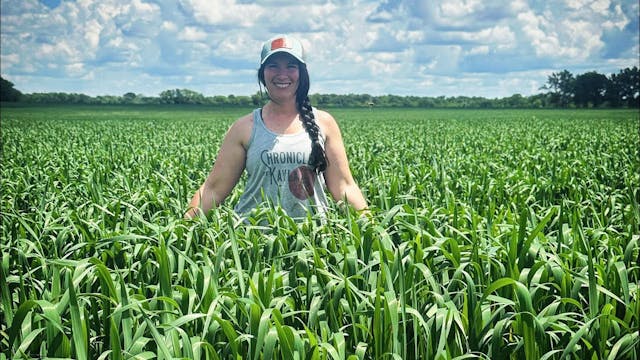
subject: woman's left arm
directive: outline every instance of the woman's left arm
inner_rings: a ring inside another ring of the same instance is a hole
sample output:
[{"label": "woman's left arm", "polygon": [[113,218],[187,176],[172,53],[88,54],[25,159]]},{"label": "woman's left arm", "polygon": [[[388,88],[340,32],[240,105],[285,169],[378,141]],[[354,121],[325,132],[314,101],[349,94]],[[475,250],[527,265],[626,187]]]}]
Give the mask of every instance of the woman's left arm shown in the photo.
[{"label": "woman's left arm", "polygon": [[363,195],[361,190],[353,178],[350,168],[340,129],[334,118],[328,113],[323,111],[317,110],[318,122],[325,136],[325,151],[328,163],[325,172],[325,179],[328,189],[335,201],[339,202],[345,200],[356,210],[360,211],[368,209],[367,203]]}]

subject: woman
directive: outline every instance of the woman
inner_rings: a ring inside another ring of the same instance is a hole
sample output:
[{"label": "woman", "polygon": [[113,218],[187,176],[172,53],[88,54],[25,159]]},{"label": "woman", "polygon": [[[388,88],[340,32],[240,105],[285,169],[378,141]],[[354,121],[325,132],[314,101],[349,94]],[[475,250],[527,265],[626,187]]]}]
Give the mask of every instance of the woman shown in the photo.
[{"label": "woman", "polygon": [[269,100],[265,106],[236,120],[226,134],[213,167],[207,178],[192,199],[185,217],[191,218],[200,213],[206,213],[213,207],[222,203],[237,183],[243,171],[247,169],[247,181],[245,190],[234,209],[237,213],[245,215],[265,201],[281,206],[289,216],[297,218],[304,217],[310,212],[323,214],[327,208],[325,185],[334,199],[339,202],[345,200],[357,210],[366,210],[367,203],[351,174],[340,130],[335,120],[329,113],[312,108],[308,96],[310,82],[302,44],[295,38],[288,36],[278,36],[264,43],[261,54],[261,63],[258,73],[259,82],[266,88]]}]

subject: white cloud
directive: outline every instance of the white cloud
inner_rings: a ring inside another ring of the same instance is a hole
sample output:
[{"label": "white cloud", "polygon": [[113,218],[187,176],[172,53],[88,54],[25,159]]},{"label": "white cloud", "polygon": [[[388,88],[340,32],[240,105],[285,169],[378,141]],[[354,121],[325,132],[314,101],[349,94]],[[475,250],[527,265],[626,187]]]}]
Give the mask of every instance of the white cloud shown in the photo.
[{"label": "white cloud", "polygon": [[567,39],[563,45],[563,50],[560,52],[573,58],[583,59],[588,57],[602,48],[603,44],[600,39],[601,33],[600,27],[594,25],[585,21],[572,21],[566,20],[561,23],[561,28],[565,29],[564,34]]},{"label": "white cloud", "polygon": [[189,26],[184,28],[182,32],[178,35],[178,39],[180,40],[187,41],[201,41],[207,38],[207,34],[203,31],[195,27]]},{"label": "white cloud", "polygon": [[472,41],[478,43],[491,44],[496,45],[512,45],[515,41],[515,35],[508,26],[502,25],[497,25],[490,28],[483,29],[477,32],[470,32],[462,33],[461,36],[462,39]]},{"label": "white cloud", "polygon": [[[258,51],[260,43],[253,41],[251,37],[248,34],[240,33],[238,34],[230,34],[222,38],[217,44],[216,50],[214,52],[215,55],[230,58],[240,58],[255,59],[257,65],[259,56]],[[248,51],[248,49],[257,49],[253,52]]]},{"label": "white cloud", "polygon": [[[520,12],[517,18],[520,23],[524,38],[530,41],[535,51],[536,56],[556,59],[574,64],[597,56],[605,45],[602,39],[604,28],[616,26],[620,29],[626,25],[624,14],[617,12],[611,14],[607,11],[610,5],[609,1],[598,1],[568,0],[567,5],[570,10],[566,13],[555,13],[549,9],[537,14],[530,9]],[[618,25],[613,25],[616,20]]]},{"label": "white cloud", "polygon": [[[196,20],[205,24],[214,25],[232,25],[242,27],[248,27],[254,24],[262,13],[262,7],[254,4],[240,4],[233,0],[181,0],[180,2],[183,7],[193,14]],[[274,16],[277,16],[277,12],[274,12]]]},{"label": "white cloud", "polygon": [[35,0],[0,0],[2,73],[22,91],[84,91],[90,94],[135,92],[155,95],[164,89],[187,86],[207,94],[251,94],[257,91],[255,73],[262,41],[278,33],[291,33],[301,38],[307,51],[313,92],[436,95],[511,95],[504,92],[529,94],[537,92],[536,84],[545,83],[547,74],[560,69],[586,69],[609,73],[638,63],[638,30],[631,25],[638,23],[638,0],[567,0],[561,4],[551,1],[517,0],[506,2],[499,0],[401,0],[382,2],[370,0],[305,2],[282,0],[251,2],[240,0],[77,0],[62,0],[58,7],[51,9]]},{"label": "white cloud", "polygon": [[84,63],[73,63],[65,66],[65,71],[68,76],[72,77],[77,76],[81,76],[85,75]]},{"label": "white cloud", "polygon": [[2,64],[5,65],[9,65],[16,64],[20,62],[20,58],[19,54],[18,54],[12,53],[14,54],[1,55]]},{"label": "white cloud", "polygon": [[610,4],[610,0],[596,0],[591,3],[590,7],[594,12],[603,14],[604,16],[609,10]]},{"label": "white cloud", "polygon": [[614,7],[614,12],[609,19],[606,20],[602,25],[604,29],[616,28],[622,31],[629,22],[629,20],[622,10],[621,6],[619,4]]},{"label": "white cloud", "polygon": [[543,29],[544,24],[546,21],[543,16],[538,16],[531,11],[529,11],[518,14],[517,18],[520,22],[522,26],[522,29],[525,35],[534,47],[537,56],[550,56],[556,53],[560,47],[559,41],[555,33],[546,33]]},{"label": "white cloud", "polygon": [[479,8],[482,4],[480,0],[450,0],[440,4],[439,6],[441,14],[447,17],[460,18],[471,14]]},{"label": "white cloud", "polygon": [[489,53],[489,46],[485,45],[480,45],[482,46],[477,46],[468,51],[467,54],[472,55],[484,55]]},{"label": "white cloud", "polygon": [[35,56],[38,58],[48,60],[63,60],[66,62],[76,62],[81,60],[81,53],[73,46],[69,40],[61,40],[56,43],[52,44],[47,43],[41,44],[37,50],[36,49]]},{"label": "white cloud", "polygon": [[88,44],[90,48],[95,49],[98,47],[100,40],[100,34],[102,29],[102,25],[95,19],[91,19],[86,24],[84,33],[85,33],[84,37]]},{"label": "white cloud", "polygon": [[212,76],[218,77],[221,76],[228,76],[233,74],[233,72],[231,70],[227,69],[214,69],[206,72],[207,75]]},{"label": "white cloud", "polygon": [[576,10],[584,7],[588,4],[590,0],[565,0],[565,3],[569,9],[574,10]]},{"label": "white cloud", "polygon": [[163,21],[161,28],[164,30],[168,31],[173,32],[177,31],[177,25],[174,23],[170,21]]},{"label": "white cloud", "polygon": [[410,44],[415,43],[420,43],[425,40],[426,36],[424,31],[418,30],[401,30],[395,32],[394,36],[397,41]]},{"label": "white cloud", "polygon": [[524,0],[513,0],[508,6],[513,13],[518,13],[527,9],[528,9],[528,5],[526,1]]}]

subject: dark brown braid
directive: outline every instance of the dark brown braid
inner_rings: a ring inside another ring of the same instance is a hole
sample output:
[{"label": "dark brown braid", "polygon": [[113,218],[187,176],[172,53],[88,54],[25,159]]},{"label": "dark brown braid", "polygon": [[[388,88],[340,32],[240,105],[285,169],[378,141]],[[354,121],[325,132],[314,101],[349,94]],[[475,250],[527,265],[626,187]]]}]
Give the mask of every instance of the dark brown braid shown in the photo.
[{"label": "dark brown braid", "polygon": [[320,134],[320,130],[313,113],[309,98],[305,95],[302,100],[298,94],[296,101],[297,101],[298,109],[301,115],[301,120],[306,131],[308,133],[312,143],[312,149],[308,161],[310,166],[317,172],[323,172],[327,166],[327,161],[324,149],[319,139]]},{"label": "dark brown braid", "polygon": [[[296,92],[296,102],[303,126],[311,139],[312,147],[308,162],[311,167],[318,173],[326,170],[327,164],[327,160],[325,151],[320,141],[320,129],[316,121],[308,95],[310,84],[309,74],[305,64],[299,62],[299,81],[298,88]],[[258,78],[260,83],[265,86],[264,71],[264,63],[258,71]]]}]

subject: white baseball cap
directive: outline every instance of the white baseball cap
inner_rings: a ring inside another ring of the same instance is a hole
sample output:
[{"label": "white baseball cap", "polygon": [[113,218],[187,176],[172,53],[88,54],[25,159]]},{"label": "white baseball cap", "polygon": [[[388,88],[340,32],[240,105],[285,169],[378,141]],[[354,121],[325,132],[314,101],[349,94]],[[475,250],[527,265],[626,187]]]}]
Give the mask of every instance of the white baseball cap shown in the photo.
[{"label": "white baseball cap", "polygon": [[291,55],[302,63],[305,63],[305,53],[301,42],[296,38],[286,35],[279,35],[266,41],[263,45],[261,53],[261,65],[272,55],[279,52],[285,52]]}]

